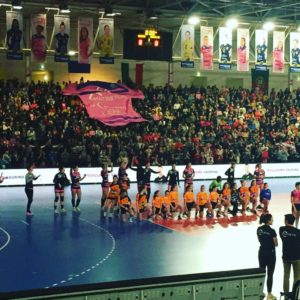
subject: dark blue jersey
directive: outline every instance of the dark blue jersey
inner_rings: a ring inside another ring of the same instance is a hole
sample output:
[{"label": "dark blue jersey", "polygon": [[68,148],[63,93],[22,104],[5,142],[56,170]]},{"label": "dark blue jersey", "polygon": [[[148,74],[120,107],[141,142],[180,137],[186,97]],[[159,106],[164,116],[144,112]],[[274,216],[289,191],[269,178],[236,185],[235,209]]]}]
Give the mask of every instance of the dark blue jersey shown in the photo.
[{"label": "dark blue jersey", "polygon": [[266,53],[267,47],[264,43],[263,45],[257,45],[256,49],[257,57],[257,62],[262,63],[266,63]]},{"label": "dark blue jersey", "polygon": [[68,52],[68,47],[69,35],[67,34],[61,34],[60,32],[55,35],[56,43],[56,52],[60,54],[67,54]]},{"label": "dark blue jersey", "polygon": [[221,61],[225,63],[227,63],[231,61],[231,52],[232,46],[229,44],[223,44],[220,46],[221,54]]},{"label": "dark blue jersey", "polygon": [[300,63],[300,49],[298,48],[294,49],[291,50],[292,61],[292,65],[299,65]]},{"label": "dark blue jersey", "polygon": [[271,190],[269,189],[262,189],[260,193],[260,199],[262,200],[264,199],[271,200]]}]

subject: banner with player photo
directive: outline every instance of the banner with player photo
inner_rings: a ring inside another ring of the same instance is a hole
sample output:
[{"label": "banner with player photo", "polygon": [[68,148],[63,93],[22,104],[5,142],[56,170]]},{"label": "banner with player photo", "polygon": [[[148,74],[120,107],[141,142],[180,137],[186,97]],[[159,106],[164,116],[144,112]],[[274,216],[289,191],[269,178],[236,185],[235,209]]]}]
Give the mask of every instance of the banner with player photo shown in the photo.
[{"label": "banner with player photo", "polygon": [[300,32],[291,32],[290,35],[290,72],[292,72],[296,73],[300,72]]},{"label": "banner with player photo", "polygon": [[100,64],[114,64],[114,20],[112,19],[99,19],[99,40],[100,60]]},{"label": "banner with player photo", "polygon": [[23,58],[23,51],[22,53],[23,45],[23,16],[21,12],[13,11],[6,11],[6,39],[7,55],[7,59],[12,60],[22,60]]},{"label": "banner with player photo", "polygon": [[78,18],[78,54],[79,52],[78,58],[78,62],[82,64],[90,64],[92,58],[93,48],[93,19],[91,18]]},{"label": "banner with player photo", "polygon": [[232,66],[232,29],[225,27],[220,27],[219,30],[219,69],[226,70],[230,70]]},{"label": "banner with player photo", "polygon": [[273,73],[283,73],[284,71],[284,56],[285,36],[285,32],[281,31],[274,31],[273,34]]},{"label": "banner with player photo", "polygon": [[41,63],[45,61],[46,57],[47,45],[46,14],[38,14],[36,15],[32,15],[31,20],[31,55],[32,61],[39,63]]},{"label": "banner with player photo", "polygon": [[70,32],[70,16],[54,15],[54,34],[55,50],[55,54],[54,58],[55,62],[68,62],[70,58],[68,54],[69,50]]},{"label": "banner with player photo", "polygon": [[200,65],[200,69],[203,70],[213,70],[213,27],[211,27],[201,26],[200,31],[200,41],[201,39],[200,48],[200,61],[201,59]]},{"label": "banner with player photo", "polygon": [[237,31],[237,71],[240,71],[245,72],[249,71],[249,29],[242,28],[238,28]]},{"label": "banner with player photo", "polygon": [[255,33],[255,68],[258,70],[266,71],[267,69],[267,60],[268,40],[268,31],[264,30],[256,30]]},{"label": "banner with player photo", "polygon": [[194,43],[195,33],[194,26],[192,25],[182,25],[181,30],[181,67],[188,68],[193,68],[194,66]]}]

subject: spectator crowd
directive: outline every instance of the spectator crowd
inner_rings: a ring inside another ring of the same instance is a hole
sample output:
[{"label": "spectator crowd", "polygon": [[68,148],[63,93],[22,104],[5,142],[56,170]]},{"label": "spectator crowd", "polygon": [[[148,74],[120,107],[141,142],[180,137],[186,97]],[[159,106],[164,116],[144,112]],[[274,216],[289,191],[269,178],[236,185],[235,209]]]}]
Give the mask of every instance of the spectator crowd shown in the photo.
[{"label": "spectator crowd", "polygon": [[219,88],[212,86],[199,88],[192,86],[179,86],[175,88],[168,85],[159,87],[151,85],[143,88],[145,100],[133,100],[134,108],[148,121],[123,127],[108,127],[95,120],[89,118],[83,104],[77,97],[63,96],[62,91],[66,83],[48,83],[42,82],[26,84],[16,80],[0,81],[0,120],[2,127],[0,139],[0,168],[24,168],[34,161],[36,167],[57,167],[61,165],[68,167],[76,163],[80,166],[94,167],[109,163],[116,165],[125,160],[131,161],[137,158],[142,158],[154,165],[184,164],[190,161],[195,164],[259,163],[300,161],[300,134],[299,130],[300,118],[300,89],[292,92],[288,90],[272,90],[268,95],[257,89],[249,90],[241,88],[237,89]]}]

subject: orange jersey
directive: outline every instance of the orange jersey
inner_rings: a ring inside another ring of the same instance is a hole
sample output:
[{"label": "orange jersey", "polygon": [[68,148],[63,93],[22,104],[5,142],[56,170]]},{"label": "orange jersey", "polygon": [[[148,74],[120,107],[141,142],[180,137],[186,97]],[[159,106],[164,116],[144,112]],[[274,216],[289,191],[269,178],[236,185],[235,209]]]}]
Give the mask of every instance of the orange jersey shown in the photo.
[{"label": "orange jersey", "polygon": [[147,203],[147,196],[145,194],[141,195],[138,193],[136,196],[136,202],[138,210],[140,210],[146,207]]},{"label": "orange jersey", "polygon": [[113,183],[110,185],[110,189],[108,197],[110,199],[117,199],[119,197],[120,193],[120,189],[119,184],[115,184]]},{"label": "orange jersey", "polygon": [[249,189],[250,193],[250,197],[253,198],[257,198],[258,196],[258,189],[259,189],[257,185],[253,186],[252,185]]},{"label": "orange jersey", "polygon": [[210,202],[217,202],[219,198],[219,196],[218,192],[216,192],[212,191],[209,195],[209,198]]},{"label": "orange jersey", "polygon": [[163,204],[168,206],[169,205],[171,204],[171,199],[170,195],[168,196],[161,197],[163,198]]},{"label": "orange jersey", "polygon": [[227,200],[229,200],[231,196],[231,189],[229,188],[225,188],[224,190],[223,188],[222,195],[222,199]]},{"label": "orange jersey", "polygon": [[153,198],[152,203],[152,205],[156,208],[161,208],[162,206],[163,201],[163,197],[155,197],[157,198]]},{"label": "orange jersey", "polygon": [[171,190],[170,195],[171,202],[176,204],[177,206],[179,202],[179,195],[178,191],[172,191]]},{"label": "orange jersey", "polygon": [[207,203],[208,199],[208,194],[205,192],[198,192],[197,197],[197,204],[200,205],[205,205]]},{"label": "orange jersey", "polygon": [[240,187],[240,189],[239,194],[241,199],[243,200],[247,200],[249,197],[249,191],[248,187]]},{"label": "orange jersey", "polygon": [[128,196],[124,197],[119,199],[119,205],[129,205],[131,201],[130,200]]},{"label": "orange jersey", "polygon": [[184,202],[187,203],[191,203],[195,201],[195,197],[193,192],[185,192],[183,198],[184,196]]}]

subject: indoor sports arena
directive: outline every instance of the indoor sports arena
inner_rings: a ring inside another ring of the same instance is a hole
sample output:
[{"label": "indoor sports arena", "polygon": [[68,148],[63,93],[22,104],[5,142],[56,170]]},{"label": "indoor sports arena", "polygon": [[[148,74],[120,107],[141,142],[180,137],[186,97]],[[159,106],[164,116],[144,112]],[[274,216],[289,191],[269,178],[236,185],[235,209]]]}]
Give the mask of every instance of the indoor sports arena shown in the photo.
[{"label": "indoor sports arena", "polygon": [[300,2],[291,0],[144,0],[0,0],[0,299],[135,300],[300,300]]}]

